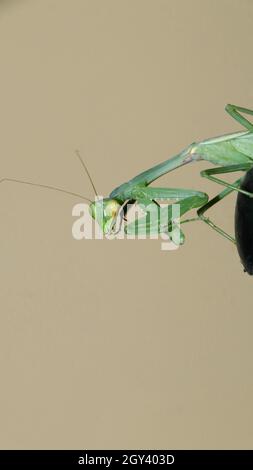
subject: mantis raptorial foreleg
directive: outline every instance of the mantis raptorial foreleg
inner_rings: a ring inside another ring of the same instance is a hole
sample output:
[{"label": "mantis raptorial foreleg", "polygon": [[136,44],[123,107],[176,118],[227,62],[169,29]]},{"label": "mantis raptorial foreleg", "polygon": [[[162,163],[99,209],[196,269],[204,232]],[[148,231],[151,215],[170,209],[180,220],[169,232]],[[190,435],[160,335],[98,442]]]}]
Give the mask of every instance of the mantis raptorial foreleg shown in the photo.
[{"label": "mantis raptorial foreleg", "polygon": [[[204,216],[204,213],[213,206],[219,202],[225,197],[234,191],[240,192],[252,198],[253,194],[241,189],[240,186],[241,178],[237,180],[233,183],[229,183],[213,176],[215,174],[222,174],[240,171],[247,171],[252,167],[252,163],[247,163],[245,164],[239,164],[205,170],[201,172],[201,176],[202,176],[226,187],[227,188],[209,201],[206,195],[200,192],[182,189],[162,188],[149,188],[151,187],[135,188],[133,191],[134,198],[138,200],[138,202],[150,200],[175,199],[175,201],[180,201],[180,212],[181,216],[192,208],[198,208],[197,213],[198,217],[213,229],[226,238],[235,243],[235,239],[215,224],[208,218]],[[137,220],[139,230],[145,230],[145,217]],[[127,233],[131,232],[137,225],[130,224],[127,228]],[[169,214],[169,222],[171,222],[171,214]]]},{"label": "mantis raptorial foreleg", "polygon": [[150,202],[154,200],[181,200],[190,197],[194,196],[205,199],[208,198],[206,194],[202,192],[193,190],[178,188],[168,188],[146,187],[138,187],[133,189],[131,193],[134,199],[138,201],[142,199],[148,199]]},{"label": "mantis raptorial foreleg", "polygon": [[[148,206],[147,201],[151,205],[153,201],[166,200],[173,200],[175,203],[180,202],[180,217],[192,209],[197,208],[205,204],[208,200],[208,195],[200,191],[171,188],[157,188],[143,187],[143,188],[134,188],[134,197],[137,201],[139,205],[143,205],[145,209]],[[160,233],[167,233],[171,224],[173,223],[173,205],[171,204],[158,210],[160,211],[155,220],[147,220],[147,217],[141,217],[133,222],[126,225],[125,230],[127,234],[145,234],[152,231],[153,227]],[[156,223],[158,219],[162,222],[157,227]],[[156,206],[152,209],[157,211]],[[153,221],[154,226],[151,225]]]}]

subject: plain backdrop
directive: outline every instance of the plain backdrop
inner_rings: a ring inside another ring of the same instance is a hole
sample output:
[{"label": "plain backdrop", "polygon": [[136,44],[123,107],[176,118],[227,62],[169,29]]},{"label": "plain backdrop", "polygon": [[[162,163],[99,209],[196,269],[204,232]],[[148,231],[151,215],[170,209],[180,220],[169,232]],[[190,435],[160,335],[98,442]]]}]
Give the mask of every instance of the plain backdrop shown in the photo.
[{"label": "plain backdrop", "polygon": [[[185,226],[186,244],[177,251],[162,251],[159,240],[74,240],[71,233],[73,204],[80,201],[64,194],[4,182],[0,187],[1,228],[0,233],[0,364],[1,380],[0,403],[0,448],[5,449],[188,448],[252,448],[253,436],[252,303],[253,279],[243,272],[235,247],[201,222]],[[175,154],[193,141],[239,130],[240,126],[224,112],[227,102],[253,108],[253,64],[252,60],[253,2],[249,0],[0,0],[0,177],[14,177],[62,187],[94,198],[92,188],[74,154],[75,148],[80,148],[101,195],[107,195],[115,187],[142,171]],[[205,163],[196,163],[164,176],[155,185],[205,190],[211,197],[222,189],[200,177],[200,171],[211,166]],[[235,194],[209,212],[218,224],[233,233]]]}]

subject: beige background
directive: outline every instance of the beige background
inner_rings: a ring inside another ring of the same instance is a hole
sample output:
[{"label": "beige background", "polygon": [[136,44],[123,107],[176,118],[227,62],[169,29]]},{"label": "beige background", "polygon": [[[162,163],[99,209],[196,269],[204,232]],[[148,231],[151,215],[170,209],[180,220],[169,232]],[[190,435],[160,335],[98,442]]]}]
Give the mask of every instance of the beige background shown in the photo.
[{"label": "beige background", "polygon": [[[0,402],[0,447],[6,448],[252,448],[253,437],[252,304],[253,278],[243,273],[235,248],[201,223],[185,227],[186,245],[176,252],[162,252],[158,241],[74,241],[71,234],[73,198],[61,194],[4,182],[0,187],[1,227],[0,235],[1,265],[0,365],[1,377]],[[223,111],[227,101],[253,108],[253,64],[252,60],[253,2],[248,0],[0,0],[0,142],[1,174],[59,186],[93,197],[89,183],[74,155],[74,149],[78,146],[85,157],[100,193],[106,195],[117,185],[172,155],[193,141],[236,130],[240,127]],[[199,171],[209,165],[202,163],[184,168],[162,178],[157,184],[207,190],[211,196],[221,189],[200,178]],[[233,232],[234,195],[211,211],[216,221]]]}]

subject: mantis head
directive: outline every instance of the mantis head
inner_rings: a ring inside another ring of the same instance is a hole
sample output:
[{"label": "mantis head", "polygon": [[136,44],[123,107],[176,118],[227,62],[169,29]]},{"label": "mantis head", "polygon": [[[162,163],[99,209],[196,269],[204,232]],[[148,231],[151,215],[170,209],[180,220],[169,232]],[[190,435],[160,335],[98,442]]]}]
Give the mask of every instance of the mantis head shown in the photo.
[{"label": "mantis head", "polygon": [[112,234],[116,232],[116,224],[119,213],[122,206],[116,199],[105,198],[91,203],[89,207],[89,211],[93,219],[97,221],[101,228],[104,234]]}]

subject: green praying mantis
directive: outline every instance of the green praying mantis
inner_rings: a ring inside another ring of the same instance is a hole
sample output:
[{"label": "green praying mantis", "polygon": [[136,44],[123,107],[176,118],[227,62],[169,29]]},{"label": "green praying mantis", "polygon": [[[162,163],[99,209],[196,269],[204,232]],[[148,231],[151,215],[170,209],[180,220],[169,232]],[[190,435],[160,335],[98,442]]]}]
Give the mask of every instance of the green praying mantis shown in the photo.
[{"label": "green praying mantis", "polygon": [[[241,187],[242,178],[237,179],[232,184],[220,179],[219,175],[240,171],[247,172],[253,167],[253,125],[244,115],[253,115],[253,110],[234,105],[228,104],[225,109],[235,120],[243,126],[245,130],[208,139],[192,144],[175,156],[139,174],[127,182],[114,189],[107,198],[94,202],[79,194],[60,188],[12,178],[3,178],[0,182],[9,181],[31,185],[63,192],[90,201],[89,210],[92,217],[99,223],[104,234],[113,234],[116,229],[116,224],[118,217],[126,219],[128,207],[135,203],[145,208],[153,204],[159,205],[160,201],[167,201],[166,207],[161,208],[161,213],[166,210],[168,226],[160,225],[159,229],[160,233],[167,233],[172,220],[172,205],[169,201],[177,202],[180,206],[180,224],[192,221],[201,220],[221,235],[236,244],[235,238],[216,225],[205,215],[206,211],[232,192],[236,191],[252,199],[253,193]],[[226,187],[210,200],[207,194],[203,192],[189,189],[153,187],[149,185],[162,176],[184,165],[201,160],[207,161],[217,167],[201,171],[200,176]],[[127,234],[135,233],[137,225],[138,231],[147,230],[152,231],[152,221],[148,220],[146,216],[142,216],[138,219],[126,224],[124,229]],[[92,184],[96,195],[96,190],[88,170],[79,153],[77,154]],[[191,209],[197,209],[196,216],[188,219],[182,219]],[[181,230],[180,243],[184,242],[184,235]]]},{"label": "green praying mantis", "polygon": [[[122,209],[127,202],[136,203],[145,208],[156,202],[172,200],[180,204],[180,218],[192,209],[197,209],[196,217],[180,220],[180,224],[192,221],[201,220],[224,237],[235,243],[235,239],[221,228],[216,225],[205,215],[206,211],[216,204],[233,191],[239,192],[252,198],[252,193],[240,188],[242,178],[238,179],[232,184],[222,180],[217,175],[241,171],[246,172],[253,167],[253,125],[243,114],[253,115],[253,110],[230,104],[224,109],[247,130],[228,134],[191,144],[185,149],[175,156],[141,173],[112,191],[109,197],[101,201],[103,217],[100,221],[101,227],[104,233],[114,233],[117,218],[120,211],[123,218],[126,214]],[[218,167],[201,171],[200,175],[226,188],[210,200],[206,193],[189,189],[175,188],[164,188],[150,187],[150,184],[163,175],[189,163],[203,160],[207,161]],[[150,222],[145,216],[125,226],[126,233],[133,234],[137,231],[153,230]],[[97,210],[98,202],[90,204],[90,211],[93,218],[98,221]],[[168,223],[172,223],[172,205],[168,205],[160,211],[166,211],[168,215]],[[160,225],[160,232],[168,232],[168,226]],[[181,231],[180,243],[184,243],[184,235]]]}]

